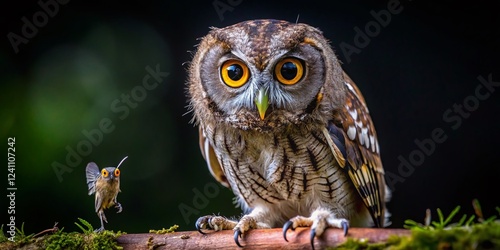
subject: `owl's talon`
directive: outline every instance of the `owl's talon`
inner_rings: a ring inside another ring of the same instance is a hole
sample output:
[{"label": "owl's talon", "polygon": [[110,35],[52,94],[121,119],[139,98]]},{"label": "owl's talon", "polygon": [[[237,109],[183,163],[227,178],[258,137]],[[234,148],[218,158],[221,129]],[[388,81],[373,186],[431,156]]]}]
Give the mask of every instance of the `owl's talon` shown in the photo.
[{"label": "owl's talon", "polygon": [[202,234],[207,234],[203,232],[202,229],[206,229],[207,221],[207,217],[205,216],[203,217],[198,218],[198,219],[195,224],[195,226],[198,232],[200,232]]},{"label": "owl's talon", "polygon": [[204,229],[217,231],[233,229],[236,225],[237,223],[234,221],[232,221],[220,216],[215,216],[209,215],[205,216],[199,217],[195,224],[196,230],[202,234],[207,234],[202,231]]},{"label": "owl's talon", "polygon": [[347,221],[342,221],[341,224],[342,227],[344,232],[344,237],[347,236],[348,232],[348,230],[349,226]]},{"label": "owl's talon", "polygon": [[316,229],[314,228],[312,228],[310,232],[310,243],[313,250],[315,249],[314,246],[314,240],[316,236]]},{"label": "owl's talon", "polygon": [[195,225],[198,232],[202,234],[207,234],[203,232],[201,227],[197,222],[196,225]]},{"label": "owl's talon", "polygon": [[197,231],[202,234],[205,235],[206,233],[202,231],[202,229],[198,227],[197,226]]},{"label": "owl's talon", "polygon": [[283,227],[283,236],[285,240],[286,241],[288,242],[286,235],[287,232],[290,228],[293,232],[295,229],[294,227],[293,229],[293,222],[289,220],[289,221],[286,222]]},{"label": "owl's talon", "polygon": [[241,236],[242,234],[240,230],[241,229],[236,229],[234,233],[234,237],[235,243],[236,243],[238,247],[242,248],[242,246],[239,242],[239,239],[237,239],[243,237]]}]

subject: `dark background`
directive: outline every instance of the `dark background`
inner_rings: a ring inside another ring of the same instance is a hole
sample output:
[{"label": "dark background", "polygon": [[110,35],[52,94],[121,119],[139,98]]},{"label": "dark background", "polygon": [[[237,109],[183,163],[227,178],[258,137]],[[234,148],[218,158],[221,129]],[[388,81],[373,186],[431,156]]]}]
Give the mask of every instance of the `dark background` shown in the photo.
[{"label": "dark background", "polygon": [[[41,8],[36,1],[17,2],[2,6],[0,112],[1,151],[6,155],[8,137],[16,137],[16,221],[18,228],[24,221],[26,233],[34,233],[50,227],[56,222],[67,231],[78,230],[74,224],[78,217],[88,220],[97,228],[99,222],[94,210],[94,198],[87,195],[84,170],[87,162],[94,161],[101,167],[114,166],[127,154],[129,158],[122,166],[122,193],[117,197],[124,209],[120,215],[111,209],[106,212],[109,223],[107,229],[137,233],[178,224],[181,230],[192,230],[198,216],[214,213],[229,216],[239,216],[241,211],[232,204],[232,193],[214,182],[199,152],[197,129],[190,124],[191,115],[186,113],[185,85],[187,64],[199,38],[206,34],[211,26],[222,27],[249,19],[267,18],[282,19],[294,22],[300,13],[299,22],[307,23],[322,30],[344,63],[343,67],[363,91],[377,129],[385,171],[398,175],[399,156],[407,159],[419,149],[413,141],[431,138],[434,128],[441,128],[448,139],[435,145],[434,152],[424,157],[412,173],[394,185],[395,191],[388,206],[393,215],[393,227],[402,227],[404,219],[423,220],[426,208],[442,208],[446,214],[458,205],[462,205],[462,213],[472,214],[471,200],[478,197],[486,215],[493,215],[495,206],[499,206],[500,164],[498,158],[500,137],[499,133],[500,87],[471,111],[470,116],[454,129],[455,122],[446,122],[443,117],[447,110],[472,98],[481,76],[500,83],[499,60],[499,23],[498,7],[483,2],[461,5],[453,1],[426,3],[422,1],[401,1],[402,11],[392,16],[389,24],[372,37],[367,45],[348,58],[339,47],[342,43],[354,45],[355,27],[362,29],[375,18],[369,12],[386,10],[388,1],[353,1],[349,3],[336,3],[313,1],[286,1],[280,2],[243,0],[220,18],[211,1],[202,2],[184,1],[101,2],[95,3],[74,0],[60,6],[58,11],[27,43],[19,45],[19,53],[15,52],[7,37],[10,32],[22,35],[23,15],[30,20]],[[113,123],[114,131],[104,134],[101,142],[91,148],[89,154],[59,180],[53,169],[55,162],[66,165],[67,146],[76,150],[79,143],[87,139],[81,132],[99,129],[99,122],[107,117]],[[148,65],[154,68],[157,64],[168,76],[126,115],[114,111],[110,104],[142,83]],[[7,159],[2,156],[2,176],[0,212],[1,224],[9,223],[7,197]],[[192,213],[184,216],[178,206],[183,208]],[[196,194],[205,193],[205,199]]]}]

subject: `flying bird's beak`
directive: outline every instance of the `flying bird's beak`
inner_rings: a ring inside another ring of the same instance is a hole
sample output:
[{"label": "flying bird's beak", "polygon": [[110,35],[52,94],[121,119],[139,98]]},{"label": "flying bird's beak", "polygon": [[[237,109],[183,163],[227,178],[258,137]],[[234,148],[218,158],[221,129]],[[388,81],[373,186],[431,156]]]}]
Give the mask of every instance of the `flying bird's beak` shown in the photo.
[{"label": "flying bird's beak", "polygon": [[261,120],[264,120],[268,106],[268,96],[267,92],[265,88],[260,88],[255,99],[255,103],[257,107]]}]

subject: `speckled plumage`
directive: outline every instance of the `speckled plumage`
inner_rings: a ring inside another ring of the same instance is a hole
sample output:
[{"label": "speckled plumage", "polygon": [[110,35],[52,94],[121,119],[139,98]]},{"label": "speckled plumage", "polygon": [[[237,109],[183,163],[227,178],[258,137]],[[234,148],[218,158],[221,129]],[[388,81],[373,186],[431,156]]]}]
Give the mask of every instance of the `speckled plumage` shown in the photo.
[{"label": "speckled plumage", "polygon": [[[285,230],[299,226],[311,226],[315,232],[312,236],[321,234],[325,228],[355,226],[383,226],[386,218],[385,203],[388,192],[384,179],[384,173],[380,158],[376,133],[363,97],[355,84],[343,71],[330,46],[319,30],[307,25],[274,20],[253,20],[220,29],[213,29],[202,40],[190,66],[188,88],[190,107],[194,113],[194,119],[200,130],[200,146],[204,157],[214,177],[222,184],[232,189],[246,214],[238,223],[216,216],[206,216],[199,219],[196,226],[201,229],[235,229],[235,238],[249,229],[285,226]],[[240,87],[230,87],[221,75],[222,65],[230,60],[241,62],[248,68],[249,78]],[[276,68],[280,61],[289,58],[299,62],[291,66],[305,69],[299,81],[289,84],[277,81],[277,74],[287,74],[299,72]],[[259,90],[265,93],[266,110],[259,110],[256,106]]]}]

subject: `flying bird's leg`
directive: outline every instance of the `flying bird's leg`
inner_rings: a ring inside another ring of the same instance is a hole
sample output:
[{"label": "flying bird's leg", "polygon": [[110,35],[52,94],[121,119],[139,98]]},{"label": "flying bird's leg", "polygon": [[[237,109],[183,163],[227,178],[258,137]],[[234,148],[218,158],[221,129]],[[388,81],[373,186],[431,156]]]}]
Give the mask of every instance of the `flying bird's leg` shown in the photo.
[{"label": "flying bird's leg", "polygon": [[341,218],[337,218],[334,213],[333,213],[327,209],[322,208],[318,208],[312,213],[310,217],[297,216],[291,219],[284,224],[283,229],[283,235],[285,240],[288,241],[286,237],[286,233],[289,229],[294,230],[298,227],[311,227],[311,233],[310,235],[311,245],[314,250],[314,241],[315,237],[319,237],[323,234],[326,229],[330,227],[343,229],[344,235],[345,237],[348,231],[349,223],[346,219]]},{"label": "flying bird's leg", "polygon": [[101,232],[105,230],[104,226],[104,222],[108,223],[104,213],[102,209],[100,211],[99,209],[98,215],[100,219],[101,225],[102,226],[94,231],[96,232]]}]

